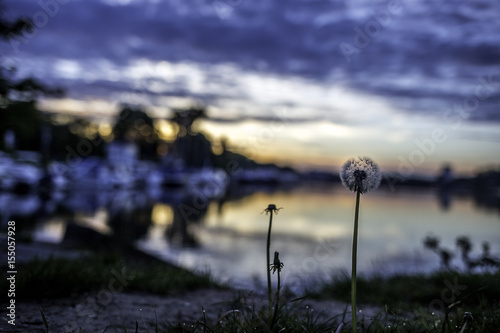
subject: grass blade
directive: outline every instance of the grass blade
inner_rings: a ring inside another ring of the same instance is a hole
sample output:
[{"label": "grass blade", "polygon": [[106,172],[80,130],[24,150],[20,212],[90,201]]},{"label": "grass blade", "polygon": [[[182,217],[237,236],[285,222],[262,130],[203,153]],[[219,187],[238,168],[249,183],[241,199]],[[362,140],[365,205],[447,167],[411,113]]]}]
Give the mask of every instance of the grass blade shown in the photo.
[{"label": "grass blade", "polygon": [[47,332],[49,332],[49,326],[45,316],[41,307],[40,306],[40,311],[42,318],[42,320]]}]

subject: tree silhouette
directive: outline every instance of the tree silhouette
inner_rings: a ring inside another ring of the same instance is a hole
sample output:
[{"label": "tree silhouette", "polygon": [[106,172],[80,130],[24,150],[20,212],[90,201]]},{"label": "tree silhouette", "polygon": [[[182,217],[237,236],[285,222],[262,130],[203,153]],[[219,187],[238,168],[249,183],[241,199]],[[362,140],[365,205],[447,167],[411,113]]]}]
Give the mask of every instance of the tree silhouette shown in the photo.
[{"label": "tree silhouette", "polygon": [[147,115],[144,111],[139,108],[126,105],[124,105],[113,128],[113,133],[115,140],[138,144],[140,149],[142,158],[153,159],[156,157],[156,151],[158,140],[158,136],[154,126],[153,119]]},{"label": "tree silhouette", "polygon": [[13,22],[9,22],[4,18],[2,17],[5,11],[6,6],[4,5],[3,1],[0,0],[0,36],[5,39],[11,38],[11,36],[16,36],[20,34],[23,29],[28,29],[33,26],[30,20],[28,20],[25,18],[19,18]]},{"label": "tree silhouette", "polygon": [[194,135],[196,131],[195,132],[193,128],[193,124],[199,119],[207,118],[206,109],[202,107],[192,107],[186,110],[176,110],[171,120],[179,126],[178,138],[184,136],[188,134],[190,135]]},{"label": "tree silhouette", "polygon": [[[0,66],[0,107],[4,107],[13,101],[23,101],[28,102],[36,100],[39,96],[44,95],[59,96],[63,95],[63,90],[56,88],[50,88],[33,78],[25,78],[17,81],[12,78],[17,70],[13,67],[7,66],[2,63]],[[5,12],[5,4],[0,0],[0,38],[7,41],[19,35],[24,30],[29,29],[33,26],[30,20],[25,18],[20,18],[10,23],[4,16]]]},{"label": "tree silhouette", "polygon": [[[43,120],[35,105],[35,101],[42,96],[47,96],[60,97],[64,94],[61,89],[48,87],[37,80],[33,78],[14,79],[14,76],[16,71],[15,67],[5,65],[3,59],[0,59],[0,148],[5,149],[4,139],[6,131],[10,130],[16,133],[18,148],[25,149],[35,149],[39,148],[39,142],[40,128]],[[5,7],[2,0],[0,2],[0,39],[7,40],[20,34],[23,29],[29,29],[32,25],[30,21],[24,18],[18,19],[12,22],[8,21],[4,16],[5,12]]]},{"label": "tree silhouette", "polygon": [[207,118],[206,110],[205,108],[196,106],[185,110],[176,110],[173,116],[170,120],[177,124],[179,129],[177,135],[177,137],[173,145],[173,150],[175,154],[183,160],[185,168],[194,168],[213,167],[213,155],[210,141],[201,133],[198,133],[194,126],[195,122],[200,119]]}]

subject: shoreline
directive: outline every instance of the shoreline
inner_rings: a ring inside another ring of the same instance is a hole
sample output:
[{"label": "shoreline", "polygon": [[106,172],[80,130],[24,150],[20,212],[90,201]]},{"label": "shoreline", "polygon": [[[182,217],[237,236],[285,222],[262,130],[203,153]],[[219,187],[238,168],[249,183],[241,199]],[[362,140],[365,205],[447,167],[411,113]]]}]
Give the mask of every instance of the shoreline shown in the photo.
[{"label": "shoreline", "polygon": [[[162,295],[146,292],[123,291],[119,288],[104,288],[95,291],[58,298],[20,300],[16,301],[16,315],[15,326],[8,323],[9,317],[3,316],[0,321],[0,332],[46,332],[41,309],[51,332],[77,332],[81,329],[86,332],[102,332],[107,328],[106,332],[123,332],[124,326],[127,331],[134,331],[137,323],[140,329],[146,331],[154,331],[156,326],[165,330],[169,325],[193,325],[205,315],[208,322],[214,325],[221,316],[231,310],[258,309],[267,305],[267,296],[263,292],[247,289],[239,289],[231,286],[227,288],[203,288]],[[77,249],[54,244],[40,243],[19,243],[17,247],[18,264],[22,265],[32,259],[62,258],[76,260],[88,254],[89,250]],[[286,306],[298,313],[310,311],[326,319],[342,314],[349,305],[340,301],[304,299],[296,302],[287,301]],[[171,265],[160,259],[136,250],[127,253],[132,259],[149,260],[167,265]],[[367,312],[374,313],[379,310],[371,307],[366,307]]]}]

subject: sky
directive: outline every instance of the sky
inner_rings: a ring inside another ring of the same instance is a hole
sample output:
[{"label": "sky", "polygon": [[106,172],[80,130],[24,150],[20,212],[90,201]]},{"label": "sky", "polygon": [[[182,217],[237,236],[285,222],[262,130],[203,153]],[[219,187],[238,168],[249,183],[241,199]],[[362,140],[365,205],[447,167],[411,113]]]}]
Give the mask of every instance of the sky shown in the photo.
[{"label": "sky", "polygon": [[370,155],[385,171],[397,172],[404,177],[423,173],[436,174],[445,163],[450,163],[457,173],[466,173],[500,163],[500,3],[495,0],[466,1],[462,0],[438,1],[395,0],[383,1],[291,0],[286,2],[263,0],[4,0],[7,17],[25,16],[33,20],[36,28],[2,45],[2,60],[17,67],[19,76],[33,76],[49,84],[64,87],[67,92],[65,99],[40,101],[41,110],[67,113],[111,121],[122,103],[142,105],[152,117],[169,117],[173,109],[198,104],[206,105],[210,118],[198,125],[214,142],[227,137],[231,148],[262,162],[274,162],[299,168],[319,168],[336,172],[347,158]]}]

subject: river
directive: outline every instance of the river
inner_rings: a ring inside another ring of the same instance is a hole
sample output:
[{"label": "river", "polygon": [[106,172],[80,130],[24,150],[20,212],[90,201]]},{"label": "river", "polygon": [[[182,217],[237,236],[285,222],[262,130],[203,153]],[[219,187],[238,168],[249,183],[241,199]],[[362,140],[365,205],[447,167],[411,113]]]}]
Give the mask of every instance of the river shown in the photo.
[{"label": "river", "polygon": [[[217,278],[237,286],[255,288],[265,284],[266,268],[266,241],[269,217],[264,210],[270,204],[275,204],[281,210],[273,216],[271,252],[279,251],[284,267],[282,273],[284,284],[292,288],[301,288],[332,275],[350,271],[351,251],[355,196],[338,184],[324,185],[307,185],[289,189],[257,189],[218,201],[198,203],[192,198],[181,198],[172,191],[163,191],[160,197],[137,191],[104,191],[97,194],[91,191],[75,191],[46,199],[35,196],[19,197],[4,193],[0,195],[2,220],[16,219],[25,236],[36,242],[63,243],[69,225],[85,226],[113,236],[118,242],[133,244],[142,250],[168,261],[198,271],[209,271]],[[441,246],[456,254],[451,263],[452,267],[463,269],[456,243],[457,236],[468,236],[473,245],[472,257],[480,257],[482,242],[489,242],[491,255],[497,256],[500,252],[500,211],[479,205],[468,195],[440,196],[435,189],[422,189],[398,188],[396,192],[384,187],[376,191],[361,196],[358,253],[358,272],[363,275],[426,272],[441,268],[439,256],[423,246],[423,240],[430,235],[438,237]]]}]

